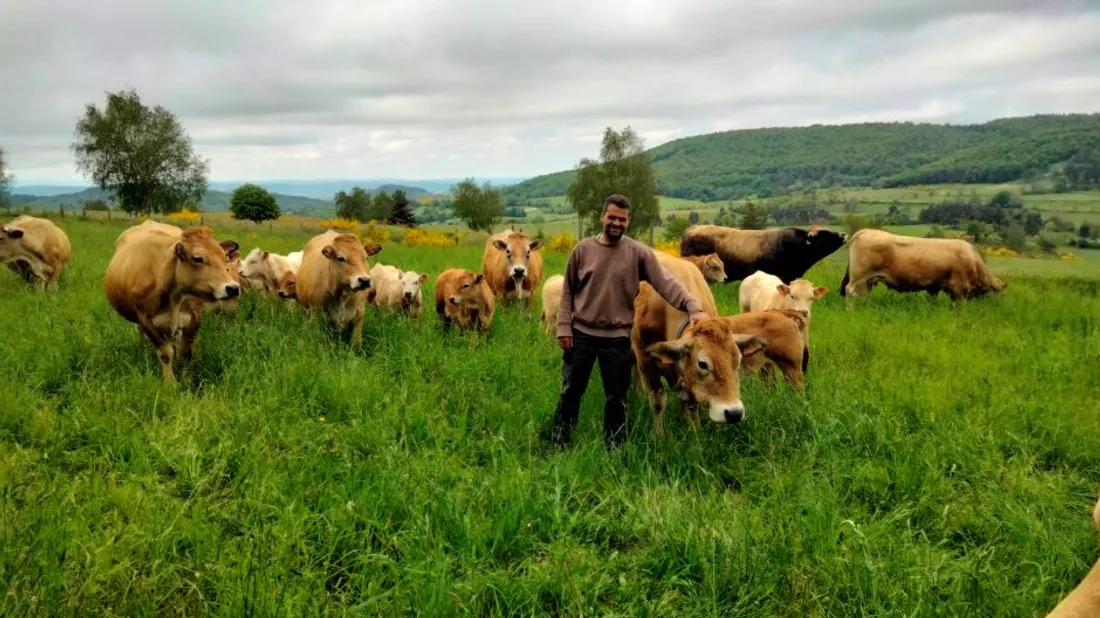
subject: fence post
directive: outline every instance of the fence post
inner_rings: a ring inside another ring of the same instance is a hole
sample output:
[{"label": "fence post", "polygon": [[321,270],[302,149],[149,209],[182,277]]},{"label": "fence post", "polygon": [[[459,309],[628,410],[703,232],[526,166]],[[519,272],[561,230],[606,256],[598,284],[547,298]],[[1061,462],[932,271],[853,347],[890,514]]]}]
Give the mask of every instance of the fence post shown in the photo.
[{"label": "fence post", "polygon": [[63,219],[65,217],[63,207],[63,203],[59,201],[59,217]]}]

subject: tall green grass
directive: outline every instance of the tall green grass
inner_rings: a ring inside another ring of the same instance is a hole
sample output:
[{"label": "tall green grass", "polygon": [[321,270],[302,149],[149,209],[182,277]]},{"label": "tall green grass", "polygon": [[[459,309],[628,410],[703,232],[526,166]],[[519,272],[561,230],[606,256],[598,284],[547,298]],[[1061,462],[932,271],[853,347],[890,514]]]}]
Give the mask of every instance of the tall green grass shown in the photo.
[{"label": "tall green grass", "polygon": [[[631,392],[631,438],[620,451],[605,453],[601,437],[602,391],[596,374],[584,401],[576,444],[562,452],[544,446],[535,435],[552,415],[560,385],[560,354],[552,340],[515,308],[501,311],[487,336],[441,331],[429,305],[419,320],[369,311],[361,351],[330,336],[322,322],[248,296],[235,316],[208,315],[197,339],[194,362],[175,385],[162,384],[152,347],[106,305],[100,284],[119,226],[66,220],[75,254],[58,294],[31,291],[5,270],[0,280],[0,615],[216,615],[1023,616],[1045,613],[1088,569],[1100,551],[1088,514],[1100,488],[1100,283],[1089,279],[1011,278],[1005,295],[962,304],[878,290],[849,313],[835,289],[843,273],[843,255],[835,255],[808,274],[832,291],[813,308],[813,351],[805,396],[745,379],[746,422],[693,431],[673,413],[665,441],[654,438],[644,396]],[[387,245],[377,260],[436,274],[446,266],[479,267],[478,247],[431,250]],[[239,242],[282,251],[298,248],[306,238],[260,237]],[[736,312],[736,284],[715,288],[722,312]],[[547,272],[562,272],[565,255],[547,253]]]}]

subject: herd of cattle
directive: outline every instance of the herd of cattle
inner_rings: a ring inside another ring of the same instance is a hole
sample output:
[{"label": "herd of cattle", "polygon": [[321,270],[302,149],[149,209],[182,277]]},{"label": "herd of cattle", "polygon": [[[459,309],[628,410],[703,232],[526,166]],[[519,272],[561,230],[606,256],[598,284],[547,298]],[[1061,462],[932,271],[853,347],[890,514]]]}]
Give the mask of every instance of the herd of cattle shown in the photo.
[{"label": "herd of cattle", "polygon": [[[644,281],[635,302],[635,323],[631,338],[637,368],[654,410],[655,431],[663,435],[664,381],[678,393],[692,425],[699,426],[698,405],[705,405],[716,423],[738,422],[745,416],[739,393],[740,374],[757,370],[770,382],[777,368],[794,388],[802,390],[809,358],[810,305],[829,291],[801,277],[815,264],[848,243],[848,265],[839,293],[851,297],[867,294],[877,282],[899,291],[945,292],[957,300],[1005,290],[1005,281],[993,276],[973,246],[962,240],[905,237],[867,228],[851,236],[816,227],[746,230],[698,224],[688,229],[679,245],[682,258],[656,251],[660,265],[696,298],[710,318],[692,326],[687,316],[666,302]],[[390,308],[419,316],[426,274],[378,263],[368,268],[367,258],[382,252],[382,246],[330,230],[312,237],[301,250],[282,256],[256,247],[242,259],[236,241],[215,239],[209,227],[182,228],[147,220],[120,233],[104,276],[104,291],[111,306],[154,344],[165,380],[174,380],[173,358],[189,359],[204,310],[234,311],[243,290],[251,290],[326,316],[336,330],[352,329],[351,341],[360,344],[365,305]],[[491,327],[497,300],[520,303],[529,317],[541,283],[543,310],[539,321],[552,333],[555,329],[564,278],[557,274],[542,282],[541,240],[507,230],[486,239],[480,272],[454,266],[437,275],[434,288],[435,310],[443,325],[482,330]],[[22,215],[0,228],[0,260],[26,281],[54,291],[72,252],[68,236],[50,220]],[[1100,561],[1049,616],[1100,616]],[[741,279],[738,314],[721,317],[709,285]],[[1100,500],[1093,515],[1100,528]]]}]

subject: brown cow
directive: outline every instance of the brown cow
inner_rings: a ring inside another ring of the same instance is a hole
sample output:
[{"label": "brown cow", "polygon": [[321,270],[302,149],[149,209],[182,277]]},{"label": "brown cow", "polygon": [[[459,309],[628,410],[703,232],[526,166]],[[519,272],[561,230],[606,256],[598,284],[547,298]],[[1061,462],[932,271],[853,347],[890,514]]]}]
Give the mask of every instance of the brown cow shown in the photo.
[{"label": "brown cow", "polygon": [[[689,321],[689,316],[666,302],[648,282],[641,282],[634,303],[634,321],[631,333],[631,345],[641,383],[649,395],[655,419],[655,428],[658,434],[663,434],[665,395],[661,380],[664,376],[671,387],[678,384],[677,359],[690,352],[693,356],[709,348],[708,356],[718,354],[706,343],[714,331],[705,328],[697,343],[699,347],[689,345],[657,348],[661,353],[657,354],[646,351],[658,343],[679,341],[684,327]],[[728,363],[734,360],[722,355],[722,371],[704,376],[698,381],[698,392],[712,393],[698,398],[711,406],[711,417],[718,422],[727,422],[726,418],[743,414],[736,384],[731,385]],[[658,261],[662,269],[679,282],[698,302],[703,312],[711,316],[717,316],[717,307],[713,294],[699,269],[688,261],[657,252]],[[748,339],[741,343],[748,346]]]},{"label": "brown cow", "polygon": [[28,283],[35,283],[43,289],[58,289],[60,276],[71,255],[71,247],[69,238],[57,225],[47,219],[23,215],[0,227],[0,260]]},{"label": "brown cow", "polygon": [[[1100,614],[1100,561],[1097,561],[1074,589],[1070,591],[1052,611],[1045,618],[1097,618]],[[1093,507],[1092,517],[1095,527],[1100,531],[1100,498]]]},{"label": "brown cow", "polygon": [[450,268],[443,271],[435,281],[435,301],[436,313],[442,321],[444,328],[449,328],[453,321],[464,329],[473,327],[486,331],[491,325],[495,311],[495,300],[486,279],[482,274],[459,268]]},{"label": "brown cow", "polygon": [[541,284],[543,271],[542,257],[539,251],[544,242],[540,239],[531,240],[525,232],[505,231],[492,236],[486,240],[482,263],[482,271],[492,292],[501,297],[503,302],[507,303],[513,300],[524,302],[524,314],[529,317],[535,304],[535,292]]},{"label": "brown cow", "polygon": [[863,229],[854,234],[849,245],[849,264],[840,286],[840,295],[855,297],[869,293],[875,284],[881,282],[891,289],[904,292],[925,290],[934,296],[944,290],[954,300],[981,296],[991,292],[1002,292],[1006,287],[1005,282],[991,273],[981,256],[971,244],[962,239],[934,239],[901,236],[877,229]]},{"label": "brown cow", "polygon": [[297,296],[296,291],[296,273],[293,271],[287,271],[280,279],[278,289],[278,296],[282,299],[291,303],[296,300]]},{"label": "brown cow", "polygon": [[362,321],[370,280],[366,258],[381,251],[381,247],[375,244],[369,250],[356,236],[329,230],[312,238],[303,249],[302,263],[298,271],[295,287],[298,302],[306,312],[323,311],[327,314],[331,325],[338,331],[343,332],[352,325],[351,343],[357,346],[362,343]]},{"label": "brown cow", "polygon": [[114,254],[105,272],[104,291],[111,306],[125,319],[136,324],[155,346],[165,381],[174,381],[173,360],[177,352],[184,362],[190,360],[193,342],[200,325],[203,306],[207,303],[231,299],[239,295],[241,286],[230,275],[225,255],[239,249],[237,242],[226,240],[216,243],[209,227],[193,227],[183,230],[177,227],[153,221],[147,221],[122,232],[116,240]]},{"label": "brown cow", "polygon": [[746,374],[760,371],[765,380],[771,382],[774,377],[772,371],[777,366],[787,381],[797,390],[801,392],[805,387],[805,373],[808,369],[809,353],[806,343],[806,333],[808,318],[803,312],[789,309],[774,309],[770,310],[737,314],[724,318],[735,332],[741,334],[758,336],[767,342],[761,353],[745,363],[744,369]]},{"label": "brown cow", "polygon": [[[222,245],[226,252],[226,265],[227,271],[236,283],[241,286],[242,291],[247,288],[242,283],[242,278],[239,272],[240,266],[240,258],[239,253],[234,247]],[[209,303],[214,312],[230,314],[236,312],[239,308],[240,294],[227,300],[220,300]]]},{"label": "brown cow", "polygon": [[695,256],[686,256],[682,258],[694,264],[701,272],[708,283],[713,284],[726,281],[726,275],[725,268],[721,259],[717,253],[710,253],[710,254]]}]

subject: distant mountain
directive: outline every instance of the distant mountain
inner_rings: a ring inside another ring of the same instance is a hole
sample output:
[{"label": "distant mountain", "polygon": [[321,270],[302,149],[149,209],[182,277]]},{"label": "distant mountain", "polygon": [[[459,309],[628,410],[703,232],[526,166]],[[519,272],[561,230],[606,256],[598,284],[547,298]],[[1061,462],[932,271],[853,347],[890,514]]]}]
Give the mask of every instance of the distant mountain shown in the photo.
[{"label": "distant mountain", "polygon": [[[755,194],[764,197],[795,190],[836,186],[904,186],[908,184],[971,183],[1001,183],[1048,173],[1052,167],[1078,155],[1100,150],[1100,114],[1068,114],[1007,118],[974,125],[879,123],[737,130],[683,138],[656,147],[648,151],[662,196],[707,200],[735,199]],[[573,169],[533,178],[505,189],[506,197],[523,199],[564,195],[575,174]]]},{"label": "distant mountain", "polygon": [[36,185],[22,185],[15,182],[12,191],[21,195],[30,196],[50,196],[70,194],[80,191],[91,186],[87,184],[74,184],[66,185],[62,184]]},{"label": "distant mountain", "polygon": [[[11,200],[13,206],[18,207],[28,206],[37,210],[55,210],[60,206],[66,210],[80,210],[86,201],[98,199],[108,199],[107,193],[95,187],[73,193],[47,196],[36,196],[12,193]],[[299,196],[273,193],[279,206],[284,212],[304,215],[321,216],[333,216],[335,212],[335,205],[329,201]],[[208,190],[203,200],[202,206],[203,212],[223,212],[228,210],[231,194],[223,191]]]}]

